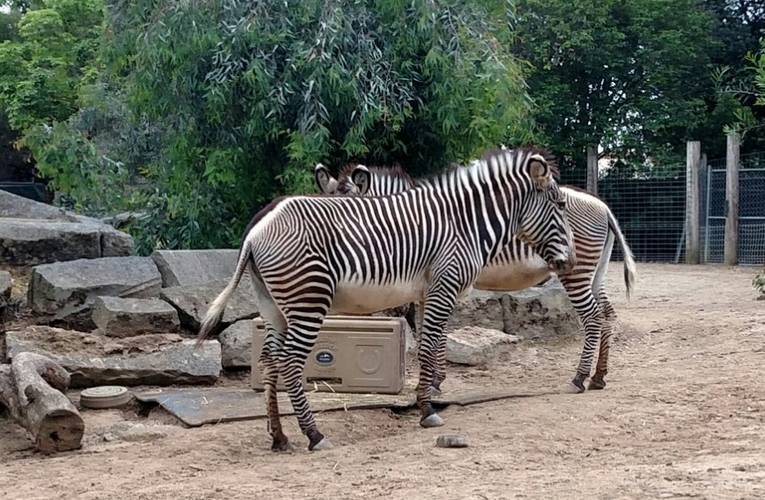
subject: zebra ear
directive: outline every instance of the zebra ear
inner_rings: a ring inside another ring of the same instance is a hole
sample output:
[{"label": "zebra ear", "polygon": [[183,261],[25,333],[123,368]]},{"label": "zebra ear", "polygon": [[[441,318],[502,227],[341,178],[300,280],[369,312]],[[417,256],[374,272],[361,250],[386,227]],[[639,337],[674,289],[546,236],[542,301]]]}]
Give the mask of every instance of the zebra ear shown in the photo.
[{"label": "zebra ear", "polygon": [[540,155],[533,155],[529,162],[529,171],[535,186],[538,190],[545,190],[549,188],[552,182],[552,178],[551,171],[546,161]]},{"label": "zebra ear", "polygon": [[314,174],[317,186],[320,192],[324,194],[333,194],[337,187],[338,183],[336,179],[332,177],[328,169],[322,164],[320,163],[316,165]]},{"label": "zebra ear", "polygon": [[371,173],[366,166],[362,165],[357,165],[353,170],[351,174],[351,179],[358,189],[361,195],[366,195],[371,187]]}]

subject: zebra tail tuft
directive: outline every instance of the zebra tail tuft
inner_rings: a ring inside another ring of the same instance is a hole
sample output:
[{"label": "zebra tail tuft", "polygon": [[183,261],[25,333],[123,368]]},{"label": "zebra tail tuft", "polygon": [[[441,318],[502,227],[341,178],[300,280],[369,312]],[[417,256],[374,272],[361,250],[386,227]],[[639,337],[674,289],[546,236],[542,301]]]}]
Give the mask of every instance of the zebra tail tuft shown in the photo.
[{"label": "zebra tail tuft", "polygon": [[616,237],[621,247],[624,258],[624,271],[623,269],[627,300],[630,299],[631,293],[635,286],[637,279],[637,271],[634,257],[619,226],[618,222],[612,212],[608,210],[609,227],[610,229]]},{"label": "zebra tail tuft", "polygon": [[205,340],[220,322],[222,318],[227,304],[231,296],[237,287],[246,268],[251,255],[250,245],[245,238],[239,253],[239,257],[236,270],[230,281],[224,289],[211,304],[202,322],[194,348],[195,351],[202,345]]}]

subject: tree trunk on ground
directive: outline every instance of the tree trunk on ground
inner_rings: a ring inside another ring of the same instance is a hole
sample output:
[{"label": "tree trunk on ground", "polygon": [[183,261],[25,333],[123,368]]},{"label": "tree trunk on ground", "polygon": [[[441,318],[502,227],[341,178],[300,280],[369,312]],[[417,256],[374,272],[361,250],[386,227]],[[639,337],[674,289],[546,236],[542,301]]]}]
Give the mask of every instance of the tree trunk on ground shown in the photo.
[{"label": "tree trunk on ground", "polygon": [[6,407],[11,417],[31,434],[38,450],[47,453],[71,450],[80,448],[84,427],[83,421],[78,411],[63,392],[68,387],[70,378],[66,370],[47,357],[33,353],[21,353],[14,358],[11,364],[0,365],[0,403]]}]

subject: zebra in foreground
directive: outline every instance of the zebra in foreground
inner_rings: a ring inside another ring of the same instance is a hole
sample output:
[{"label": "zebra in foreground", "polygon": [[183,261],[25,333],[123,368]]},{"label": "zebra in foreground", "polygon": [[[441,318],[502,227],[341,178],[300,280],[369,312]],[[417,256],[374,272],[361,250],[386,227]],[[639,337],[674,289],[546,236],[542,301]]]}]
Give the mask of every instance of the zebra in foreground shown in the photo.
[{"label": "zebra in foreground", "polygon": [[282,376],[302,432],[309,438],[309,450],[327,449],[331,444],[318,429],[304,393],[302,378],[306,358],[312,349],[325,316],[331,311],[346,314],[365,314],[415,301],[424,303],[421,339],[418,354],[420,370],[417,398],[423,428],[444,424],[430,403],[430,389],[437,366],[436,354],[446,323],[459,296],[468,291],[486,263],[496,256],[518,234],[543,255],[550,268],[562,271],[572,267],[574,258],[563,197],[553,176],[554,168],[534,149],[494,152],[464,168],[457,168],[423,182],[420,186],[389,197],[354,197],[296,196],[279,198],[255,215],[244,236],[234,276],[209,308],[198,334],[199,345],[220,321],[228,301],[247,268],[252,276],[259,308],[267,333],[258,363],[262,369],[273,450],[285,450],[291,447],[281,428],[276,393],[277,378]]},{"label": "zebra in foreground", "polygon": [[[595,352],[599,345],[598,361],[588,389],[603,389],[606,385],[605,379],[608,369],[608,359],[615,313],[606,293],[603,283],[615,238],[620,243],[624,256],[624,278],[628,298],[636,277],[634,260],[616,219],[606,204],[597,197],[576,188],[560,186],[567,200],[567,211],[575,245],[577,263],[571,272],[558,276],[582,323],[585,333],[584,344],[576,374],[571,383],[575,392],[585,392],[584,382],[590,375]],[[413,188],[417,183],[399,167],[368,167],[361,165],[349,165],[342,169],[336,180],[322,164],[315,167],[315,179],[320,191],[326,194],[369,196],[388,195]],[[515,291],[537,285],[549,278],[551,273],[546,264],[533,249],[515,238],[483,271],[475,283],[474,288],[496,291]],[[438,352],[439,364],[433,387],[438,391],[445,377],[446,352],[444,336]],[[414,306],[405,311],[410,326],[416,331],[416,322],[413,318]]]}]

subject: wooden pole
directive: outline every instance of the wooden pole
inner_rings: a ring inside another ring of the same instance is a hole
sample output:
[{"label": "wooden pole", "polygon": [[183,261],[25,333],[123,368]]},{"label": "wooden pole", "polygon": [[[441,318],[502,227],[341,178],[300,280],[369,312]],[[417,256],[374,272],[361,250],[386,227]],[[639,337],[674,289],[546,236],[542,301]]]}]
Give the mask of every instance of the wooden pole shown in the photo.
[{"label": "wooden pole", "polygon": [[686,221],[685,225],[686,231],[686,264],[700,264],[700,259],[699,243],[700,241],[700,224],[699,175],[701,159],[701,145],[699,141],[687,141],[686,182]]},{"label": "wooden pole", "polygon": [[597,146],[587,146],[587,191],[593,194],[597,195],[598,189],[598,169]]},{"label": "wooden pole", "polygon": [[724,243],[724,262],[728,265],[738,265],[738,257],[739,183],[740,137],[736,132],[730,132],[727,137],[726,174],[725,238]]}]

